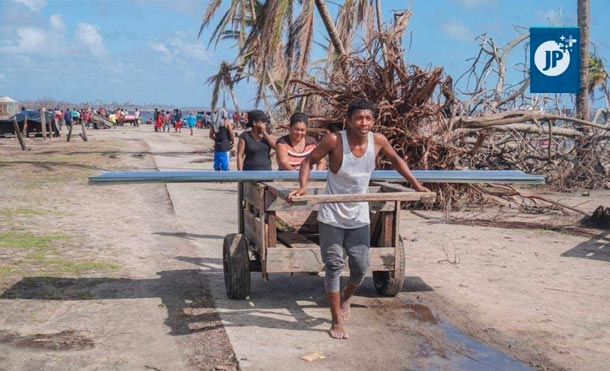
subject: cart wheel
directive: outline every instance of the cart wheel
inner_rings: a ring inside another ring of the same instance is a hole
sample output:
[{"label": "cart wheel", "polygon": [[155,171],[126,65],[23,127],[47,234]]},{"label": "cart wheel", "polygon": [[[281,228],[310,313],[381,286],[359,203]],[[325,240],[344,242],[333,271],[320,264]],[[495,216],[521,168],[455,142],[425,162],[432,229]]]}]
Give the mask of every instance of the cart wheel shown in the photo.
[{"label": "cart wheel", "polygon": [[401,237],[399,235],[399,247],[395,258],[399,260],[398,272],[388,271],[373,271],[373,280],[376,291],[381,295],[386,296],[396,296],[402,288],[405,276],[405,259],[404,244]]},{"label": "cart wheel", "polygon": [[227,296],[231,299],[245,299],[250,293],[250,280],[249,261],[248,246],[246,238],[241,234],[230,234],[225,236],[223,246],[223,264],[225,285]]}]

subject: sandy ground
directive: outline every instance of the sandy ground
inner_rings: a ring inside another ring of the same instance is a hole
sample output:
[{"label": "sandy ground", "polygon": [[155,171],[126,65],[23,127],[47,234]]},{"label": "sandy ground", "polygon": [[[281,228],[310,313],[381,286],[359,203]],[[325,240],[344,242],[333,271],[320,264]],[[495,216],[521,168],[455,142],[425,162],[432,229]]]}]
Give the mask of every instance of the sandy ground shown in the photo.
[{"label": "sandy ground", "polygon": [[[254,273],[251,297],[245,301],[226,300],[222,270],[222,237],[237,230],[236,187],[232,184],[163,184],[88,186],[85,178],[104,169],[211,169],[210,142],[204,132],[159,135],[144,127],[90,132],[91,142],[30,139],[31,151],[22,153],[13,139],[0,139],[0,287],[0,370],[132,369],[175,370],[181,369],[314,370],[347,369],[462,370],[601,370],[610,368],[610,231],[601,231],[593,238],[536,229],[513,229],[447,224],[440,213],[424,212],[428,220],[405,211],[400,225],[407,252],[407,282],[397,298],[380,298],[368,278],[355,300],[348,342],[331,340],[326,333],[330,318],[325,301],[321,277],[301,274],[272,275],[267,283]],[[573,218],[556,215],[521,215],[512,209],[451,213],[456,216],[502,221],[551,219],[561,223]],[[599,191],[586,198],[577,194],[554,194],[549,197],[590,210],[601,204],[610,206],[610,191]],[[310,363],[299,358],[317,353],[326,357]]]}]

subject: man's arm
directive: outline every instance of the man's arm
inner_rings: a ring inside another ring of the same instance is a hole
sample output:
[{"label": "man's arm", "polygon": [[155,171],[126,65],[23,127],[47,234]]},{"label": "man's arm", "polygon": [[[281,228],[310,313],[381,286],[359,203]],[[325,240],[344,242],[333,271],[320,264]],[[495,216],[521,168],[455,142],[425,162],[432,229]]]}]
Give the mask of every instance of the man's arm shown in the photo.
[{"label": "man's arm", "polygon": [[240,138],[238,142],[236,158],[237,158],[237,168],[239,171],[243,170],[243,158],[245,150],[245,142],[244,140]]},{"label": "man's arm", "polygon": [[229,134],[229,138],[231,145],[232,147],[234,142],[235,137],[235,133],[231,124],[227,121],[225,121],[225,127],[226,127]]},{"label": "man's arm", "polygon": [[416,191],[421,192],[430,192],[430,190],[419,183],[419,181],[414,177],[405,161],[399,156],[390,144],[386,137],[380,134],[375,134],[375,140],[380,147],[380,149],[385,156],[391,161],[393,168],[399,172],[413,187]]},{"label": "man's arm", "polygon": [[299,175],[299,179],[300,189],[290,192],[288,198],[290,202],[293,196],[298,196],[306,194],[307,186],[309,180],[311,169],[314,165],[326,157],[337,145],[337,135],[334,133],[329,133],[324,138],[320,144],[307,156],[301,164]]},{"label": "man's arm", "polygon": [[209,138],[213,140],[215,140],[215,132],[212,126],[209,131]]}]

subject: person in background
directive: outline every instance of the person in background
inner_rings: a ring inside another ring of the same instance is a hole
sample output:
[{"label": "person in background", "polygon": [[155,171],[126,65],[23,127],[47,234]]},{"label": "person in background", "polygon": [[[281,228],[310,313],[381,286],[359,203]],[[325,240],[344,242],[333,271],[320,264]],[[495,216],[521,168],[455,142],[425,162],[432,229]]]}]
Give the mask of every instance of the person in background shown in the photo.
[{"label": "person in background", "polygon": [[[116,115],[113,111],[108,117],[109,121],[111,121],[114,130],[115,128],[116,130],[117,120]],[[157,131],[156,129],[155,131]]]},{"label": "person in background", "polygon": [[61,110],[57,107],[56,106],[54,113],[55,127],[59,129],[60,131],[63,123],[63,115]]},{"label": "person in background", "polygon": [[209,138],[214,140],[214,170],[219,171],[229,171],[230,153],[233,146],[235,135],[231,124],[227,117],[226,111],[220,108],[217,112],[209,132]]},{"label": "person in background", "polygon": [[81,120],[81,116],[79,110],[77,109],[72,109],[72,123],[77,125],[80,124]]},{"label": "person in background", "polygon": [[63,118],[67,128],[69,128],[72,124],[72,118],[73,118],[71,109],[66,109],[64,113]]},{"label": "person in background", "polygon": [[89,128],[90,126],[90,121],[91,117],[90,113],[90,109],[86,108],[88,109],[84,109],[82,113],[82,119],[85,124],[86,128]]},{"label": "person in background", "polygon": [[248,112],[243,112],[241,119],[241,127],[244,128],[246,127],[248,120]]},{"label": "person in background", "polygon": [[162,111],[158,111],[157,113],[156,111],[156,117],[155,124],[154,129],[155,127],[155,132],[160,132],[162,131],[162,127],[164,123],[164,120],[165,116]]},{"label": "person in background", "polygon": [[237,164],[238,170],[245,170],[249,171],[254,170],[271,170],[271,160],[270,155],[271,149],[275,149],[276,145],[276,139],[267,132],[266,125],[269,119],[263,111],[259,110],[253,110],[248,113],[249,121],[247,126],[252,129],[244,132],[239,136],[239,140],[237,148]]},{"label": "person in background", "polygon": [[182,111],[179,109],[175,109],[174,120],[175,123],[177,124],[182,122]]},{"label": "person in background", "polygon": [[236,111],[233,116],[233,122],[235,130],[240,128],[240,119],[241,117],[240,113]]},{"label": "person in background", "polygon": [[141,114],[137,107],[136,109],[135,107],[134,118],[135,116],[135,125],[136,127],[140,125],[140,120]]},{"label": "person in background", "polygon": [[[302,162],[313,150],[317,145],[316,139],[307,135],[308,117],[305,113],[295,112],[290,119],[289,134],[282,137],[277,140],[276,149],[277,162],[280,170],[299,170]],[[316,170],[321,170],[326,168],[325,158],[314,165]]]},{"label": "person in background", "polygon": [[177,123],[174,124],[173,119],[174,121],[174,118],[169,111],[166,111],[165,116],[164,114],[163,128],[163,132],[165,132],[170,133],[171,127],[174,126],[176,131],[177,131]]},{"label": "person in background", "polygon": [[187,117],[186,120],[187,125],[190,131],[190,135],[192,136],[193,134],[193,130],[195,127],[197,122],[196,115],[195,117],[194,112],[191,111]]},{"label": "person in background", "polygon": [[196,126],[198,129],[202,129],[203,127],[203,121],[204,123],[203,117],[203,113],[202,111],[198,111],[196,117]]}]

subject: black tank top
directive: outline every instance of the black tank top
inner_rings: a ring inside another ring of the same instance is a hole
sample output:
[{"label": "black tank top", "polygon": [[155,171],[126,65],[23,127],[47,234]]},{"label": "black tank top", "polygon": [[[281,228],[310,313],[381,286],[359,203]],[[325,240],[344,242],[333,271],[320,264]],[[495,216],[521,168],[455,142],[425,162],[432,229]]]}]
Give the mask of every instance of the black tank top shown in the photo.
[{"label": "black tank top", "polygon": [[263,138],[262,140],[258,141],[253,138],[251,131],[246,131],[239,136],[245,141],[245,154],[243,170],[271,170],[271,162],[270,155],[271,145]]},{"label": "black tank top", "polygon": [[227,152],[231,150],[230,136],[226,127],[223,124],[216,133],[215,131],[215,140],[214,151],[219,152]]}]

